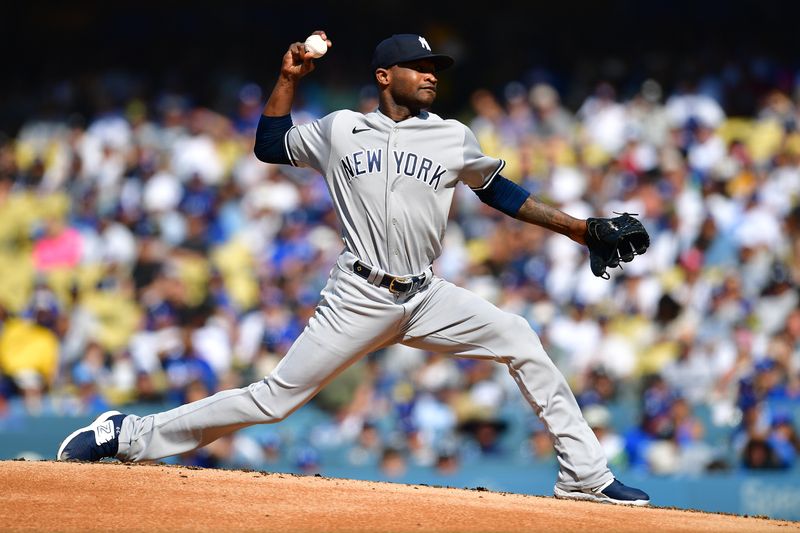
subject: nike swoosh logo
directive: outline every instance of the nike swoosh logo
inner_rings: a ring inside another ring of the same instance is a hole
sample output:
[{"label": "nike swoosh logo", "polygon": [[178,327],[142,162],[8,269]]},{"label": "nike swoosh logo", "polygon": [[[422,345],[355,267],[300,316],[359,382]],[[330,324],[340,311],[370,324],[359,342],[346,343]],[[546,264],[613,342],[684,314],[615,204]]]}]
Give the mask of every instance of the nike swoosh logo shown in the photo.
[{"label": "nike swoosh logo", "polygon": [[359,129],[355,127],[354,127],[352,131],[352,134],[356,134],[362,132],[370,130],[372,128],[367,128]]}]

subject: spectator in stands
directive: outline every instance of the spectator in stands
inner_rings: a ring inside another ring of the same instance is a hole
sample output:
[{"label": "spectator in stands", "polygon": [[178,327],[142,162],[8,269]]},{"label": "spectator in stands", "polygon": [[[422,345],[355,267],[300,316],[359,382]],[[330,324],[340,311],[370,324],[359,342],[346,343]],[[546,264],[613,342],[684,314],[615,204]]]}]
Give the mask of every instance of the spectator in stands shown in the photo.
[{"label": "spectator in stands", "polygon": [[606,158],[615,158],[625,145],[626,125],[625,107],[617,101],[617,89],[609,81],[601,81],[595,87],[594,91],[584,100],[577,112],[577,117],[581,120],[586,137],[585,141],[588,147],[598,148]]},{"label": "spectator in stands", "polygon": [[538,138],[545,139],[556,139],[567,140],[572,138],[576,124],[573,113],[563,106],[559,93],[553,86],[545,82],[540,82],[531,87],[528,95],[534,118],[533,134]]},{"label": "spectator in stands", "polygon": [[508,428],[508,424],[505,420],[495,417],[483,415],[477,415],[463,421],[460,425],[458,429],[468,441],[467,445],[470,450],[470,455],[489,457],[501,457],[505,455],[506,451],[502,444],[502,435]]},{"label": "spectator in stands", "polygon": [[800,438],[794,426],[794,421],[789,413],[779,412],[774,414],[771,427],[767,438],[767,442],[772,449],[776,457],[778,462],[782,468],[792,468],[797,462],[797,457],[800,452]]},{"label": "spectator in stands", "polygon": [[594,405],[606,405],[612,402],[616,399],[618,385],[614,378],[602,367],[597,366],[589,369],[586,375],[582,388],[577,394],[578,403],[583,407]]},{"label": "spectator in stands", "polygon": [[181,330],[181,341],[172,349],[162,354],[162,365],[167,377],[169,390],[168,397],[172,402],[179,403],[186,402],[189,396],[200,399],[216,392],[219,378],[215,373],[211,365],[198,354],[194,347],[191,328],[184,326]]},{"label": "spectator in stands", "polygon": [[55,332],[59,319],[59,310],[51,294],[41,290],[29,308],[30,319],[9,316],[3,312],[6,317],[0,332],[0,371],[11,379],[15,388],[23,398],[26,410],[33,415],[42,411],[44,396],[56,380],[58,367],[59,335]]},{"label": "spectator in stands", "polygon": [[359,433],[355,443],[348,452],[347,456],[349,464],[360,466],[378,464],[383,448],[383,440],[377,427],[373,422],[365,421]]},{"label": "spectator in stands", "polygon": [[625,441],[623,437],[615,431],[611,424],[611,414],[607,407],[599,404],[594,404],[583,408],[584,417],[596,435],[607,457],[609,464],[619,468],[623,468],[627,466],[627,458],[625,454]]},{"label": "spectator in stands", "polygon": [[403,476],[407,470],[407,459],[401,449],[393,446],[388,446],[384,448],[380,457],[379,465],[380,471],[383,475],[389,478],[398,478]]},{"label": "spectator in stands", "polygon": [[770,444],[765,440],[759,437],[755,437],[748,440],[743,451],[742,462],[743,466],[747,469],[754,470],[773,470],[781,468],[781,463],[779,458]]},{"label": "spectator in stands", "polygon": [[557,460],[552,448],[552,438],[542,423],[537,418],[536,421],[530,424],[526,439],[521,446],[521,456],[524,461],[532,461],[543,464],[555,465]]},{"label": "spectator in stands", "polygon": [[458,445],[453,440],[445,440],[438,446],[435,463],[435,469],[437,473],[446,476],[455,474],[461,470],[461,457]]}]

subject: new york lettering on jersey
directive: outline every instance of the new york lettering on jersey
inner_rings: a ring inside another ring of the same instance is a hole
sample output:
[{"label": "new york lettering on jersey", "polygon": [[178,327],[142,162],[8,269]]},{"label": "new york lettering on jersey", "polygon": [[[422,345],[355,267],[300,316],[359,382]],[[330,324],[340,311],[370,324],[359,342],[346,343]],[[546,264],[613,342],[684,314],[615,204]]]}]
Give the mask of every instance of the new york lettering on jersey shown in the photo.
[{"label": "new york lettering on jersey", "polygon": [[382,162],[383,160],[383,149],[379,148],[371,150],[369,149],[359,150],[347,155],[340,160],[340,164],[343,170],[348,177],[348,181],[356,176],[360,176],[366,174],[379,174],[383,172]]},{"label": "new york lettering on jersey", "polygon": [[447,169],[428,158],[412,152],[398,151],[393,152],[396,168],[396,175],[403,175],[414,178],[425,183],[437,191],[440,183],[440,179]]},{"label": "new york lettering on jersey", "polygon": [[[437,191],[440,185],[441,179],[447,170],[442,164],[435,162],[429,158],[412,152],[402,151],[392,151],[395,174],[410,177],[423,182]],[[382,165],[384,160],[382,148],[372,150],[368,149],[359,150],[343,157],[340,161],[340,166],[348,177],[348,181],[354,177],[366,174],[382,174],[384,170]]]}]

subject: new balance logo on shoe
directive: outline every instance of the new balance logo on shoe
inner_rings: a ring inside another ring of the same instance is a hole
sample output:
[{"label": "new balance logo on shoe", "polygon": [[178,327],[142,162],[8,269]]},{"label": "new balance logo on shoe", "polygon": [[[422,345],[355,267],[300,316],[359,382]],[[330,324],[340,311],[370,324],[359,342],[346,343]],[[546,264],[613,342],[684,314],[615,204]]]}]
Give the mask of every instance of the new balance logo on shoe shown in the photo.
[{"label": "new balance logo on shoe", "polygon": [[116,437],[115,433],[114,422],[111,420],[107,420],[107,421],[97,426],[95,430],[95,440],[97,445],[100,445],[109,441]]}]

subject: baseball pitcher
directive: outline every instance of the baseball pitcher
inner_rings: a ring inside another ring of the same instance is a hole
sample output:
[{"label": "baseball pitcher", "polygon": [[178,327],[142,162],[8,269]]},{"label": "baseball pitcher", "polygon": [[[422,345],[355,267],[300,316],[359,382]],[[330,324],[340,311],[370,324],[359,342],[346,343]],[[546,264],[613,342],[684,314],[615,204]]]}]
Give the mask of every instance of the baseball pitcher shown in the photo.
[{"label": "baseball pitcher", "polygon": [[[601,446],[584,419],[567,382],[545,352],[537,335],[523,318],[503,311],[476,295],[437,276],[430,267],[440,254],[455,187],[468,186],[487,204],[519,220],[545,227],[590,247],[593,273],[606,277],[605,266],[614,267],[645,251],[650,240],[636,219],[627,215],[613,219],[576,219],[533,198],[529,193],[500,174],[505,162],[483,154],[473,133],[462,123],[430,113],[437,91],[437,73],[453,64],[453,58],[433,52],[425,37],[398,33],[378,43],[371,63],[379,93],[379,108],[366,114],[341,109],[309,124],[293,125],[290,113],[299,81],[315,68],[313,58],[321,56],[297,42],[284,54],[279,77],[265,106],[256,134],[255,153],[264,162],[310,167],[324,175],[340,223],[343,246],[315,312],[299,338],[269,376],[244,388],[224,391],[168,411],[141,417],[109,411],[67,437],[58,449],[58,460],[97,460],[112,456],[124,461],[153,460],[187,452],[248,425],[279,422],[301,407],[343,370],[367,354],[396,343],[459,357],[489,359],[505,365],[522,393],[552,435],[560,467],[554,490],[556,497],[636,505],[649,504],[648,494],[618,482],[609,469]],[[331,47],[324,31],[315,32]]]}]

